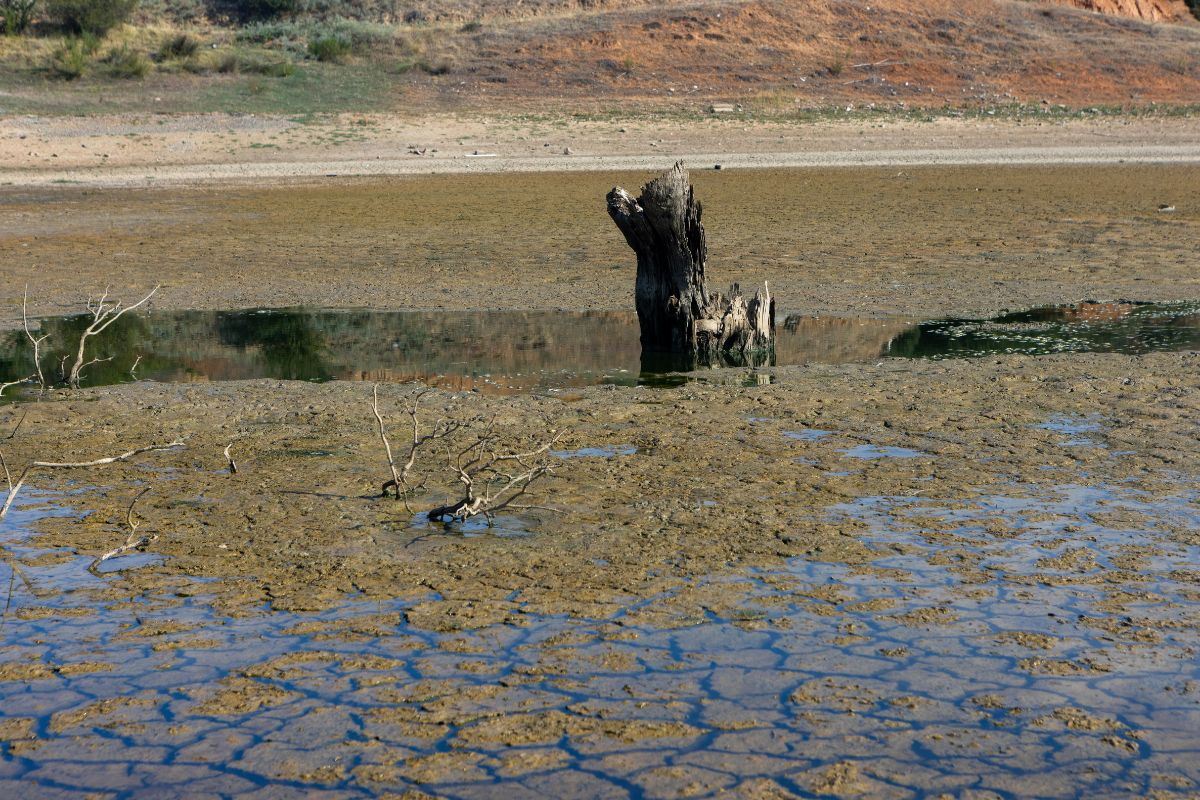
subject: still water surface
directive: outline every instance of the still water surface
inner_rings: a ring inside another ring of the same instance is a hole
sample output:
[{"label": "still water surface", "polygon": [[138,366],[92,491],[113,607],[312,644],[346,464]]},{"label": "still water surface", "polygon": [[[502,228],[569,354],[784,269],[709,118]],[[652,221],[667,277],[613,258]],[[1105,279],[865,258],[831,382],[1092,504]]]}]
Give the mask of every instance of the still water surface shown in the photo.
[{"label": "still water surface", "polygon": [[[683,379],[670,373],[689,366],[641,354],[636,316],[631,312],[520,312],[516,311],[432,312],[285,309],[237,311],[163,311],[123,317],[90,344],[89,356],[112,359],[93,365],[85,373],[85,385],[103,385],[141,379],[164,381],[217,381],[247,379],[420,381],[449,388],[511,393],[605,384],[672,384]],[[916,323],[907,320],[788,316],[779,322],[775,355],[754,366],[862,362],[888,357],[968,358],[1007,353],[1104,352],[1139,353],[1200,348],[1200,304],[1098,303],[1037,309],[984,320],[951,319]],[[42,320],[42,331],[50,334],[42,366],[52,375],[90,318],[78,316]],[[0,377],[11,381],[34,372],[24,333],[15,330],[0,340]]]}]

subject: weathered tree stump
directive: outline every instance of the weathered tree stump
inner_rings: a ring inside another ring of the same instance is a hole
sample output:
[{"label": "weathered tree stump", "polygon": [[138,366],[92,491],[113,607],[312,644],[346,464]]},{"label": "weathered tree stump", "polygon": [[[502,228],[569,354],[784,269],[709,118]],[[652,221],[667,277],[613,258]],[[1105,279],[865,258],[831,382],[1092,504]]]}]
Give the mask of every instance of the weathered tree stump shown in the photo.
[{"label": "weathered tree stump", "polygon": [[645,185],[636,201],[626,190],[616,186],[607,196],[608,212],[637,256],[636,301],[643,353],[676,354],[688,366],[759,366],[769,362],[774,350],[775,305],[766,283],[748,302],[734,283],[728,295],[708,291],[705,280],[707,250],[700,203],[695,198],[688,174],[680,162],[673,169]]}]

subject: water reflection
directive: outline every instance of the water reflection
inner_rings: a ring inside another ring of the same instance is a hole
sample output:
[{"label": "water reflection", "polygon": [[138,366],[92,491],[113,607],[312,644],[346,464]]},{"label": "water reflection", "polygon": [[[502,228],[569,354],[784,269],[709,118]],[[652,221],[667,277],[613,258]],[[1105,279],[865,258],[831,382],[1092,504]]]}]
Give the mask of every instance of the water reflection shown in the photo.
[{"label": "water reflection", "polygon": [[[405,312],[284,310],[158,312],[123,316],[90,344],[89,355],[108,359],[90,366],[83,377],[86,385],[102,385],[137,379],[165,381],[213,381],[260,378],[311,380],[418,381],[451,389],[506,394],[601,384],[676,386],[696,377],[681,374],[701,367],[664,354],[642,354],[633,312]],[[913,325],[909,321],[788,316],[778,330],[775,352],[757,366],[871,361],[881,357],[952,358],[1008,353],[1034,354],[1093,351],[1134,353],[1200,348],[1200,304],[1143,305],[1120,303],[1038,309],[985,320],[940,320]],[[42,363],[53,379],[90,318],[79,316],[41,320],[42,331],[49,334]],[[11,330],[0,338],[0,379],[11,381],[35,372],[24,332]]]}]

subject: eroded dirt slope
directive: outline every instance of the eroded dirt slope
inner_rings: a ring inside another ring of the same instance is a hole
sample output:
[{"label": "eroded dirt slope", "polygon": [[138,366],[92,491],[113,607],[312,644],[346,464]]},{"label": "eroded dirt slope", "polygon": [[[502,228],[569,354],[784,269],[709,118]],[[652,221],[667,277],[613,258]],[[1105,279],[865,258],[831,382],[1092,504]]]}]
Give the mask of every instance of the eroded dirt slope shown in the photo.
[{"label": "eroded dirt slope", "polygon": [[1019,103],[1114,104],[1191,101],[1200,96],[1200,25],[1154,23],[1049,4],[998,0],[883,0],[819,0],[809,3],[757,0],[752,2],[634,3],[597,4],[581,11],[520,18],[486,17],[473,32],[446,43],[449,74],[411,78],[445,103],[488,104],[511,99],[609,102],[621,98],[682,105],[721,101],[752,103],[771,109],[853,103],[931,107]]},{"label": "eroded dirt slope", "polygon": [[1152,21],[1184,22],[1193,18],[1184,0],[1057,0],[1062,4],[1102,13],[1123,16]]}]

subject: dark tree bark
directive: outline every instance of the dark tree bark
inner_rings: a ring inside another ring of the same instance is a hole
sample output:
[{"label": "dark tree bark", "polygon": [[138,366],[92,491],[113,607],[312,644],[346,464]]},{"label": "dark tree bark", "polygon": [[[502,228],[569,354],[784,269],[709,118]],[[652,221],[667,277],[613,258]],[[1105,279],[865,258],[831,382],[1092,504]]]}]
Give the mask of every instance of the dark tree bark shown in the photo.
[{"label": "dark tree bark", "polygon": [[759,365],[768,361],[774,346],[774,303],[766,284],[748,302],[734,283],[727,297],[718,292],[709,292],[704,279],[707,253],[701,205],[695,198],[687,173],[679,162],[673,169],[647,184],[637,199],[618,186],[607,195],[608,212],[637,256],[636,301],[643,352],[676,354],[699,366],[732,365]]}]

